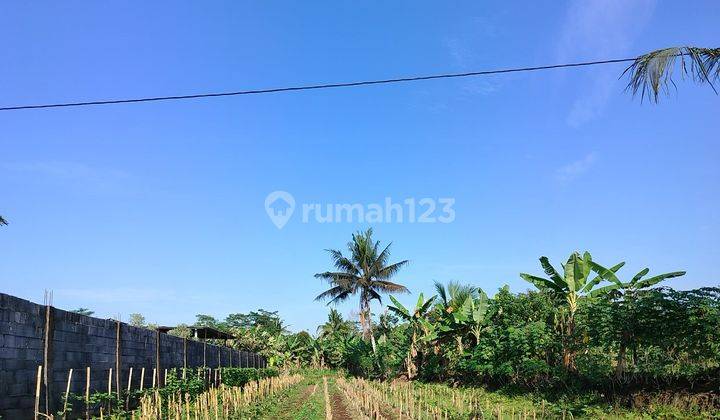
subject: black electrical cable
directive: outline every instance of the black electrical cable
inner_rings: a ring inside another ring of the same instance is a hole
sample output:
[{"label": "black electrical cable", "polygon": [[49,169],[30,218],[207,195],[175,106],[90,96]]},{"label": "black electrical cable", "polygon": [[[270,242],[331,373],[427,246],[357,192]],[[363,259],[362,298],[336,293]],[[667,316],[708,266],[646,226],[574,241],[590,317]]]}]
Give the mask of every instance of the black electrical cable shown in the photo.
[{"label": "black electrical cable", "polygon": [[325,84],[237,91],[183,95],[150,97],[125,99],[117,99],[45,104],[27,105],[0,107],[0,111],[11,111],[20,110],[87,106],[149,102],[208,98],[285,92],[337,88],[409,82],[428,80],[457,78],[499,74],[545,70],[628,62],[635,61],[635,58],[623,58],[606,60],[561,64],[531,67],[515,68],[459,73],[418,76],[387,79]]}]

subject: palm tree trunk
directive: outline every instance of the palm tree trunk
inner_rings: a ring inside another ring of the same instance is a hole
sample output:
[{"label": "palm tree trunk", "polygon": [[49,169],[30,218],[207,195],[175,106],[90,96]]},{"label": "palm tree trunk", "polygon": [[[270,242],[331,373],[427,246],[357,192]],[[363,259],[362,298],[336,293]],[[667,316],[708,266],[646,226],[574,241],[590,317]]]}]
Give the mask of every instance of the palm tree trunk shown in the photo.
[{"label": "palm tree trunk", "polygon": [[376,352],[376,344],[374,336],[372,332],[372,328],[370,320],[370,311],[369,302],[361,297],[360,308],[360,320],[362,331],[363,337],[366,341],[369,337],[371,343],[374,355]]}]

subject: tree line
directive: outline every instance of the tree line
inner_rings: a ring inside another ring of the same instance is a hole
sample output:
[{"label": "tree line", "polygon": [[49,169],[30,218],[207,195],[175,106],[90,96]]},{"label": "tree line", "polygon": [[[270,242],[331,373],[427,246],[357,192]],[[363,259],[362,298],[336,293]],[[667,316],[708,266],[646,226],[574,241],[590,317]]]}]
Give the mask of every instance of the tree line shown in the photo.
[{"label": "tree line", "polygon": [[[273,366],[285,367],[307,366],[342,369],[354,375],[377,379],[403,378],[416,380],[517,387],[534,390],[573,389],[611,390],[615,392],[640,388],[702,390],[718,388],[720,375],[720,287],[710,287],[681,291],[662,286],[662,281],[684,275],[683,270],[649,276],[649,268],[627,277],[622,272],[624,261],[608,267],[594,261],[589,253],[572,253],[558,271],[545,256],[539,259],[544,276],[521,273],[532,289],[515,294],[505,285],[491,297],[478,286],[459,282],[435,283],[432,297],[421,293],[410,307],[402,305],[395,295],[409,291],[394,279],[408,261],[390,262],[390,245],[383,246],[373,238],[372,229],[352,235],[346,251],[328,250],[333,268],[315,275],[330,286],[317,297],[331,304],[353,298],[358,300],[357,319],[347,319],[331,306],[327,320],[313,332],[290,333],[276,311],[261,310],[231,315],[221,321],[207,315],[197,315],[197,325],[210,326],[233,333],[237,337],[231,345],[263,354]],[[388,295],[388,305],[376,315],[371,312],[371,301],[381,302]]]}]

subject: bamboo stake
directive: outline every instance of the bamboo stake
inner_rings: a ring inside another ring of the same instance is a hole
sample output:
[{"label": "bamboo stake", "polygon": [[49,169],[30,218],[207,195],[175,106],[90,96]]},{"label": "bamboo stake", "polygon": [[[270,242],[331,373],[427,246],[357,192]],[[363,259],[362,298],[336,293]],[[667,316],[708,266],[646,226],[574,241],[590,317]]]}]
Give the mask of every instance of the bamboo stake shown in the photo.
[{"label": "bamboo stake", "polygon": [[38,366],[36,386],[35,397],[34,415],[34,419],[37,420],[38,418],[39,410],[40,394],[42,375],[42,365]]},{"label": "bamboo stake", "polygon": [[[109,369],[108,384],[108,412],[109,414],[112,410],[111,405],[112,407],[112,377],[113,369],[111,368]],[[102,417],[102,410],[101,412],[101,419]]]},{"label": "bamboo stake", "polygon": [[127,387],[126,406],[126,410],[130,409],[129,408],[130,396],[131,385],[132,381],[133,367],[129,367],[129,374]]},{"label": "bamboo stake", "polygon": [[88,367],[86,367],[86,377],[85,398],[85,404],[86,420],[89,420],[89,403],[90,385],[90,381],[91,369],[88,365]]},{"label": "bamboo stake", "polygon": [[69,371],[64,401],[63,410],[63,418],[66,418],[67,408],[70,389],[72,379],[73,371],[72,367]]}]

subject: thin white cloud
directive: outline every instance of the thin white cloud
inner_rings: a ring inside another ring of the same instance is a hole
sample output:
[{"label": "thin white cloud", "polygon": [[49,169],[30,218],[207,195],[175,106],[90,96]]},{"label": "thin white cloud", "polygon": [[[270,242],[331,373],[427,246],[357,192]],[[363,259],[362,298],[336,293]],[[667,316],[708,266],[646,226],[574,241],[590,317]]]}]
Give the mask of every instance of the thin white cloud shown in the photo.
[{"label": "thin white cloud", "polygon": [[127,303],[132,302],[136,303],[141,302],[170,302],[178,300],[172,290],[158,289],[134,288],[106,288],[102,289],[78,288],[76,289],[61,289],[53,291],[55,298],[70,299],[91,303]]},{"label": "thin white cloud", "polygon": [[[634,41],[651,19],[657,0],[588,0],[572,2],[568,10],[558,46],[559,62],[623,57],[631,52]],[[613,92],[617,87],[617,68],[595,68],[592,72],[588,72],[583,84],[587,89],[578,89],[580,93],[574,101],[567,117],[567,124],[577,127],[602,115]]]},{"label": "thin white cloud", "polygon": [[596,161],[596,154],[592,152],[582,158],[566,165],[558,169],[556,173],[556,178],[561,182],[566,183],[572,181],[592,168]]},{"label": "thin white cloud", "polygon": [[[505,12],[501,11],[493,14],[467,18],[466,23],[452,29],[452,34],[446,37],[443,42],[451,63],[458,69],[462,71],[473,71],[481,69],[489,69],[490,63],[497,65],[491,58],[482,47],[500,34],[502,28],[498,24]],[[486,77],[464,79],[460,81],[463,95],[468,97],[489,95],[499,90],[502,86],[498,79]]]},{"label": "thin white cloud", "polygon": [[117,192],[125,187],[132,177],[126,172],[120,170],[90,166],[82,163],[67,161],[32,161],[28,162],[12,162],[0,163],[0,170],[13,174],[24,179],[45,183],[59,184],[65,187],[82,190],[88,190],[92,192]]},{"label": "thin white cloud", "polygon": [[81,163],[62,161],[38,161],[34,162],[6,163],[1,165],[3,169],[11,171],[28,173],[56,178],[71,179],[94,178],[124,178],[128,176],[125,172],[114,170],[100,170]]}]

